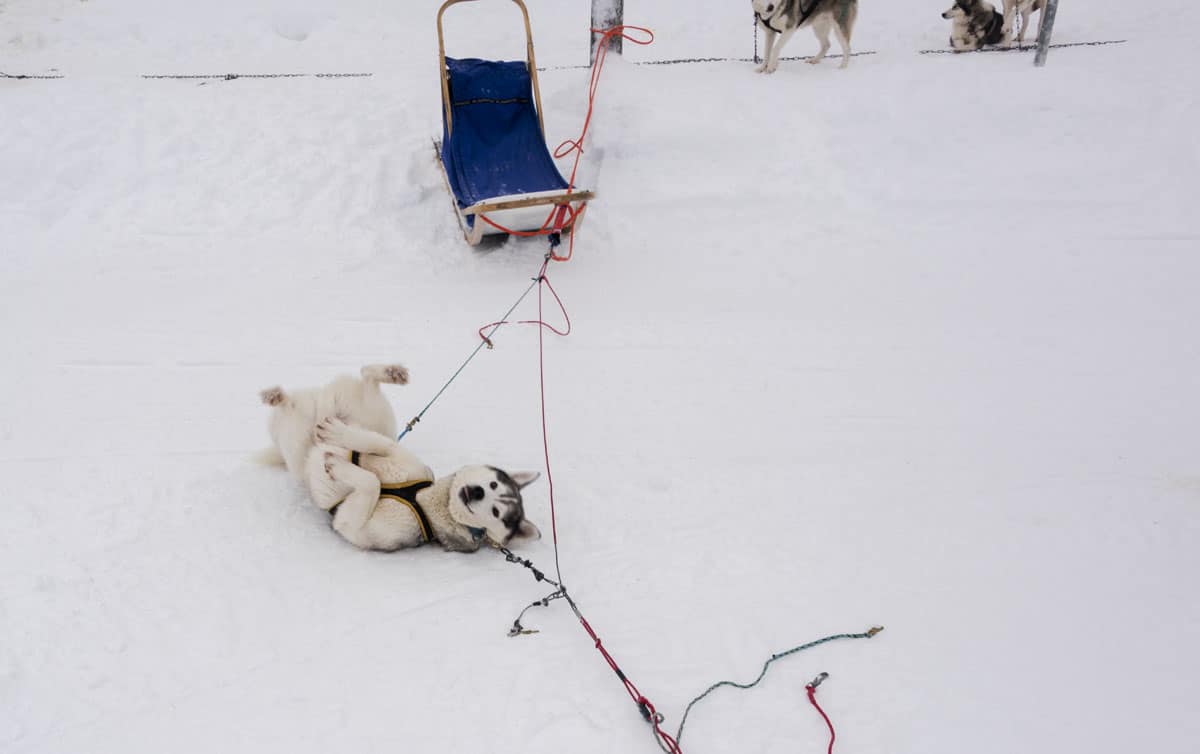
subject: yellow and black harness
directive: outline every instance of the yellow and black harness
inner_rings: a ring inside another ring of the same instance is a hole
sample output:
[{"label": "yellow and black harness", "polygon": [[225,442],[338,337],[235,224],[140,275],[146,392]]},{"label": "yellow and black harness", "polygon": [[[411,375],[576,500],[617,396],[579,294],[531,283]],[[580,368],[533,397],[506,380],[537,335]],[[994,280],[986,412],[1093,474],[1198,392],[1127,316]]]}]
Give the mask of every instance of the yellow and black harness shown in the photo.
[{"label": "yellow and black harness", "polygon": [[[389,498],[408,506],[418,521],[424,542],[428,543],[434,541],[434,534],[432,526],[426,514],[417,501],[416,496],[419,491],[431,486],[434,482],[427,480],[421,480],[394,485],[381,483],[379,499]],[[359,465],[360,453],[352,450],[350,460],[355,465]],[[328,510],[330,516],[334,515],[336,510],[341,503],[339,502]]]}]

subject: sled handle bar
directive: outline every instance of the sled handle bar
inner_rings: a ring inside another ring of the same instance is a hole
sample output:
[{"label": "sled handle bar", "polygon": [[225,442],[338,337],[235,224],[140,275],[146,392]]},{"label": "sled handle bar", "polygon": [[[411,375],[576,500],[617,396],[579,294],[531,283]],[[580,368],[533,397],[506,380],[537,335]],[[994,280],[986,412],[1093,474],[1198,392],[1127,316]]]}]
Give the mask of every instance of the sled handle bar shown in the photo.
[{"label": "sled handle bar", "polygon": [[[442,97],[447,135],[452,132],[452,111],[449,88],[449,76],[446,65],[443,26],[443,15],[450,6],[463,2],[474,2],[478,0],[446,0],[439,9],[437,16],[437,26]],[[523,0],[511,0],[520,8],[523,18],[527,44],[527,64],[531,80],[539,126],[544,140],[545,135],[539,86],[529,14]]]}]

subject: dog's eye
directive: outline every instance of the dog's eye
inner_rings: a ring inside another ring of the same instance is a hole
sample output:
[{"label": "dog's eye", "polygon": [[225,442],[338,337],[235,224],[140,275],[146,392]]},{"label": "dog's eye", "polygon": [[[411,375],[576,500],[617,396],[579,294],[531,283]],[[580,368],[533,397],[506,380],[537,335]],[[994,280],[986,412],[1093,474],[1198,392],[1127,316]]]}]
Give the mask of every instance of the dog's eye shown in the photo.
[{"label": "dog's eye", "polygon": [[497,489],[498,485],[496,481],[492,481],[490,484],[490,488],[493,490]]},{"label": "dog's eye", "polygon": [[494,517],[499,518],[500,514],[498,508],[494,506],[493,506],[491,510]]}]

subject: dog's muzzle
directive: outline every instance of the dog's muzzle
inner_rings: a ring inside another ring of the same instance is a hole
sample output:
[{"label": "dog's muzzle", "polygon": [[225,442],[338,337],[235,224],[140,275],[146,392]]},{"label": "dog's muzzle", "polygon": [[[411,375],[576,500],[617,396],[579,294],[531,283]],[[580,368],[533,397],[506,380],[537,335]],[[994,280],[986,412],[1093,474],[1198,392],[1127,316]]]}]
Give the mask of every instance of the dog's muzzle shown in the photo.
[{"label": "dog's muzzle", "polygon": [[472,485],[461,488],[459,495],[460,499],[464,505],[470,508],[471,503],[484,499],[485,495],[483,488],[477,485]]},{"label": "dog's muzzle", "polygon": [[778,10],[782,7],[782,3],[773,2],[760,7],[760,3],[754,2],[752,5],[759,20],[764,21],[768,20],[774,16]]}]

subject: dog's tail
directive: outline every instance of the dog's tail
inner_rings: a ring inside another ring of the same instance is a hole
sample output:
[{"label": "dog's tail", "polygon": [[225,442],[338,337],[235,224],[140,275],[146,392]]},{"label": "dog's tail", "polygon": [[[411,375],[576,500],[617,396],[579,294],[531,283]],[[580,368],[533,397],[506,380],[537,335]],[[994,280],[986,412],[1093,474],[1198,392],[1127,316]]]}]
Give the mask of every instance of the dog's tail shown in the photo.
[{"label": "dog's tail", "polygon": [[255,463],[264,466],[281,467],[285,466],[285,460],[276,447],[270,447],[259,451],[252,455],[251,460]]}]

